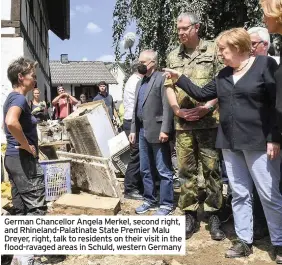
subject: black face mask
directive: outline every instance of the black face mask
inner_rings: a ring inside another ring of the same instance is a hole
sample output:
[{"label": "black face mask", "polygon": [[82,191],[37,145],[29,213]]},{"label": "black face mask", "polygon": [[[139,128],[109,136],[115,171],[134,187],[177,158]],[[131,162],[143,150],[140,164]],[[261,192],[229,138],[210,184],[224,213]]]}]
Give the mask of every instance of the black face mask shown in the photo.
[{"label": "black face mask", "polygon": [[139,64],[137,68],[139,74],[144,75],[146,74],[148,70],[146,65],[144,64]]}]

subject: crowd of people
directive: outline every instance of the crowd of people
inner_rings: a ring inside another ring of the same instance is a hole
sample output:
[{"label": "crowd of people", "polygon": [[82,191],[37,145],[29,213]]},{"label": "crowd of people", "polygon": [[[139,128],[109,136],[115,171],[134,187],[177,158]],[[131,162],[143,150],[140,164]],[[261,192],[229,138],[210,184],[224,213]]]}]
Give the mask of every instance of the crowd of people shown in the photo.
[{"label": "crowd of people", "polygon": [[[227,178],[231,192],[233,217],[237,239],[224,256],[228,258],[245,257],[252,253],[253,239],[260,239],[269,233],[272,245],[274,246],[277,264],[282,264],[282,223],[281,154],[280,150],[282,126],[282,66],[268,54],[270,46],[270,33],[282,34],[282,0],[261,0],[266,28],[256,27],[246,30],[242,28],[234,28],[221,33],[215,41],[206,41],[199,37],[200,22],[197,16],[191,13],[183,13],[178,16],[177,27],[180,45],[167,56],[167,68],[158,72],[158,54],[153,50],[145,50],[141,52],[137,63],[133,64],[132,75],[125,85],[123,105],[124,109],[123,128],[130,141],[130,159],[125,176],[124,197],[144,201],[136,210],[137,215],[153,210],[155,216],[167,216],[174,211],[174,184],[178,183],[181,190],[178,205],[186,216],[186,239],[190,238],[199,228],[198,208],[202,205],[208,219],[209,230],[212,240],[224,240],[226,236],[221,226],[220,212],[224,211],[223,180]],[[20,58],[12,63],[8,69],[8,77],[13,87],[4,104],[4,128],[7,139],[7,149],[5,159],[5,165],[11,183],[13,204],[16,215],[44,215],[46,211],[44,176],[38,160],[38,140],[36,126],[37,122],[46,119],[48,105],[40,100],[40,92],[36,85],[36,63],[28,59]],[[83,104],[87,102],[85,94],[81,94],[79,100],[65,92],[63,86],[57,88],[58,95],[52,102],[56,119],[63,119],[71,113],[77,104]],[[99,93],[93,100],[104,100],[109,112],[109,116],[113,121],[114,109],[113,97],[107,92],[107,83],[98,83]],[[37,264],[32,256],[20,256],[19,261],[27,260],[27,264]],[[172,158],[176,149],[177,175],[176,178]],[[26,95],[30,90],[33,94],[33,100],[26,102]],[[159,181],[159,187],[155,184]]]},{"label": "crowd of people", "polygon": [[[234,28],[221,33],[215,41],[206,41],[198,37],[200,25],[199,20],[195,14],[187,13],[180,14],[177,20],[177,27],[180,45],[168,55],[165,73],[157,71],[157,53],[152,50],[144,50],[139,57],[137,71],[133,73],[125,86],[124,97],[124,106],[126,117],[124,121],[124,128],[129,134],[131,145],[131,157],[125,177],[125,196],[134,199],[143,198],[144,202],[135,210],[138,215],[156,209],[154,215],[170,215],[173,210],[173,176],[169,144],[175,136],[179,178],[181,189],[178,206],[186,215],[186,239],[190,238],[199,228],[197,212],[200,205],[209,217],[209,228],[212,240],[225,240],[225,234],[221,228],[220,211],[224,211],[223,205],[222,184],[223,176],[227,174],[232,200],[232,207],[236,234],[238,238],[224,256],[228,258],[249,256],[252,252],[253,239],[260,239],[269,233],[276,253],[276,263],[282,264],[282,225],[281,155],[280,151],[281,137],[281,83],[282,75],[279,57],[273,58],[268,54],[270,47],[270,33],[282,34],[282,2],[278,1],[260,1],[264,11],[264,18],[267,28],[259,27],[250,28],[247,32],[244,28]],[[155,183],[160,178],[159,199]]]}]

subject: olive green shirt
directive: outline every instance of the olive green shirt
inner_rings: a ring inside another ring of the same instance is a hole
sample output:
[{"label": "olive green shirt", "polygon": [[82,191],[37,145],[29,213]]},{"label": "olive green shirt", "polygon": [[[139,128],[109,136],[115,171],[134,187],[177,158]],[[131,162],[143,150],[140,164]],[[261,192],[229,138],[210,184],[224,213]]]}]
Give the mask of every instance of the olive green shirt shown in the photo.
[{"label": "olive green shirt", "polygon": [[[181,72],[192,80],[192,82],[201,87],[202,87],[208,83],[216,76],[218,72],[223,66],[217,59],[216,52],[216,47],[214,42],[200,39],[199,45],[195,50],[191,49],[186,50],[182,44],[168,55],[167,62],[167,67]],[[219,119],[218,111],[210,112],[198,121],[187,121],[179,117],[175,116],[175,130],[187,130],[198,129],[217,128]],[[196,107],[199,103],[186,94],[184,91],[177,87],[176,86],[175,91],[177,100],[179,107],[188,109]]]}]

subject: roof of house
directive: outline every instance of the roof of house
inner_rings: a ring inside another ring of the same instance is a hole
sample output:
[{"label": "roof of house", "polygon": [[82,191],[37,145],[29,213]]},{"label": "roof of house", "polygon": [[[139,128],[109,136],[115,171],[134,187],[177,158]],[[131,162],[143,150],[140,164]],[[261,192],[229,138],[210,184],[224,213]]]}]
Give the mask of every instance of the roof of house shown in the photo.
[{"label": "roof of house", "polygon": [[96,84],[100,82],[100,81],[104,81],[109,84],[117,84],[116,80],[109,71],[103,62],[99,61],[70,61],[67,63],[62,64],[60,61],[50,61],[50,67],[52,84]]}]

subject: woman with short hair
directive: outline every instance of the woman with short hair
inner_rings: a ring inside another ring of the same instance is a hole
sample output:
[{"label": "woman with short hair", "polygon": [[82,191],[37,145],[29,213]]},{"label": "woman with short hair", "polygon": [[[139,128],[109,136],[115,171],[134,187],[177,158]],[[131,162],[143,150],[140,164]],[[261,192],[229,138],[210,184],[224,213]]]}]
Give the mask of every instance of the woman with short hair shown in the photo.
[{"label": "woman with short hair", "polygon": [[[260,1],[264,14],[264,21],[269,32],[270,33],[274,34],[274,33],[282,35],[282,0],[262,0]],[[282,132],[282,65],[281,61],[282,57],[282,51],[280,51],[280,64],[278,69],[275,74],[276,86],[277,84],[276,91],[276,98],[277,96],[276,104],[278,124],[280,129],[280,132]],[[282,48],[282,44],[280,44],[280,48]]]},{"label": "woman with short hair", "polygon": [[[44,215],[47,209],[45,199],[44,173],[38,161],[38,150],[37,121],[35,117],[31,114],[31,110],[26,99],[27,93],[33,90],[36,80],[35,68],[37,64],[31,60],[21,57],[10,64],[8,68],[8,77],[14,90],[8,96],[3,106],[4,116],[4,129],[7,141],[7,149],[5,155],[5,167],[8,173],[12,189],[12,199],[15,215]],[[21,260],[21,264],[39,264],[34,259],[33,255],[17,256]]]},{"label": "woman with short hair", "polygon": [[276,262],[281,263],[282,231],[282,196],[279,190],[280,170],[281,157],[280,150],[281,136],[277,129],[275,115],[275,106],[276,92],[274,74],[278,66],[274,59],[266,56],[250,57],[251,41],[248,33],[242,27],[224,31],[217,39],[219,54],[222,58],[226,67],[220,71],[217,77],[205,86],[201,88],[192,83],[190,79],[172,69],[164,69],[167,76],[173,78],[166,81],[168,98],[172,92],[173,84],[182,89],[190,96],[200,102],[204,102],[218,98],[220,121],[217,137],[216,148],[222,149],[225,163],[233,198],[232,205],[236,232],[238,239],[226,253],[226,258],[231,258],[247,256],[252,253],[253,233],[252,196],[254,182],[262,203],[268,224],[272,244],[276,247]]}]

